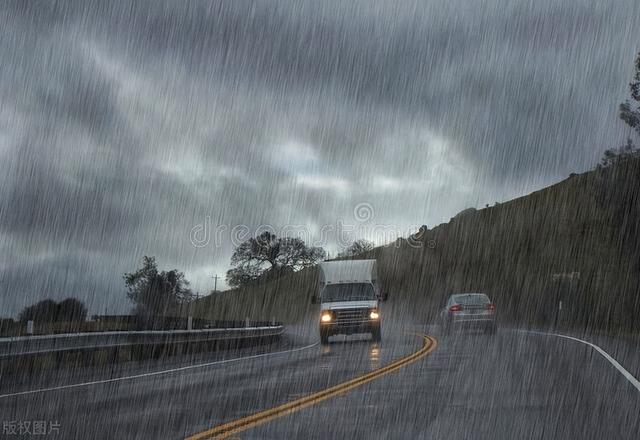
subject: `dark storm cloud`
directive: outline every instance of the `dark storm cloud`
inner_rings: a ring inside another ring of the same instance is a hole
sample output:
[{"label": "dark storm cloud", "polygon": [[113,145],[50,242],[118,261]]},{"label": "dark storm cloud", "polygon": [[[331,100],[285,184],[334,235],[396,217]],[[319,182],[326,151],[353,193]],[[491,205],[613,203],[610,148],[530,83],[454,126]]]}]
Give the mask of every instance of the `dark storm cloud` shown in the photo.
[{"label": "dark storm cloud", "polygon": [[76,66],[66,65],[61,70],[58,84],[54,81],[41,85],[37,91],[38,97],[36,104],[49,114],[54,114],[66,119],[68,123],[76,122],[87,127],[90,132],[104,134],[110,131],[115,131],[116,112],[114,108],[112,85],[95,70],[87,69],[85,64]]},{"label": "dark storm cloud", "polygon": [[191,228],[210,219],[211,226],[303,224],[314,230],[340,219],[353,220],[353,206],[365,201],[374,207],[376,221],[402,227],[444,221],[461,209],[516,196],[592,165],[603,150],[625,137],[616,118],[617,104],[624,99],[637,42],[640,6],[636,1],[532,2],[445,0],[420,2],[246,2],[4,2],[1,9],[0,92],[2,97],[0,151],[0,226],[3,284],[17,286],[2,305],[14,314],[34,291],[59,297],[66,292],[89,299],[95,310],[118,303],[127,310],[120,275],[145,254],[156,255],[162,265],[183,268],[198,290],[210,288],[207,276],[226,269],[231,248],[230,237],[204,248],[194,248],[188,239]]},{"label": "dark storm cloud", "polygon": [[[486,170],[493,180],[504,181],[516,176],[532,178],[541,173],[556,177],[572,167],[591,165],[611,130],[605,121],[615,117],[615,103],[624,87],[628,71],[623,68],[637,43],[627,38],[634,17],[638,16],[638,6],[632,3],[600,6],[597,2],[541,2],[517,5],[490,2],[472,10],[466,2],[405,4],[401,9],[378,3],[378,14],[369,14],[366,5],[340,6],[330,3],[290,3],[265,6],[236,2],[216,4],[209,9],[199,4],[189,9],[159,8],[132,16],[133,37],[151,45],[157,52],[177,57],[195,74],[216,76],[221,81],[248,83],[283,93],[318,94],[315,104],[321,108],[324,96],[334,106],[365,108],[368,120],[385,119],[379,131],[394,129],[390,118],[423,120],[457,141],[462,152]],[[369,142],[361,142],[371,125],[346,118],[347,134],[338,125],[327,131],[340,139],[320,138],[324,151],[335,158],[345,151],[366,151]],[[332,126],[331,115],[325,120],[320,113],[319,127]],[[606,131],[595,139],[584,126]],[[576,155],[586,157],[576,165]]]}]

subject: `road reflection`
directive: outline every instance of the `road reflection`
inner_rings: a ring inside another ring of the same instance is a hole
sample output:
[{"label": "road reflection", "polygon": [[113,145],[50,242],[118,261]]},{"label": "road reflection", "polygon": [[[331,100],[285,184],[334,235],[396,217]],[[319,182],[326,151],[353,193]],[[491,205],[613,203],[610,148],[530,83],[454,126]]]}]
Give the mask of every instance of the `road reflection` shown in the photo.
[{"label": "road reflection", "polygon": [[374,343],[371,347],[369,356],[371,369],[374,370],[381,367],[380,359],[381,349],[378,343]]},{"label": "road reflection", "polygon": [[362,351],[360,357],[366,353],[369,363],[370,369],[373,370],[381,367],[382,349],[380,343],[372,343],[369,341],[337,341],[321,347],[321,356],[329,356],[333,354],[345,353],[344,349],[347,348],[349,352],[357,347],[365,348],[362,345],[369,345],[370,347],[366,352]]}]

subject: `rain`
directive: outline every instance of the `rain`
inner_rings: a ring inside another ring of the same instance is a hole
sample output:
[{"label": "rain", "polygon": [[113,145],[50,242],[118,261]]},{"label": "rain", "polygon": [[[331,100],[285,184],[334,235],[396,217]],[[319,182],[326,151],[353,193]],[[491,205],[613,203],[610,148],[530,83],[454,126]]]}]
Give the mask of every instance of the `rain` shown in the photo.
[{"label": "rain", "polygon": [[638,439],[640,430],[640,2],[581,0],[269,1],[6,1],[0,3],[0,415],[2,438],[112,439],[117,438],[380,439]]}]

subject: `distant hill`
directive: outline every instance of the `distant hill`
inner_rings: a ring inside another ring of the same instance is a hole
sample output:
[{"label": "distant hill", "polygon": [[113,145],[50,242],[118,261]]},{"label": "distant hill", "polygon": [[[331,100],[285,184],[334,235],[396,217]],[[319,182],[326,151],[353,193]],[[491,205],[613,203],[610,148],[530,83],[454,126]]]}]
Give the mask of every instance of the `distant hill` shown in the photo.
[{"label": "distant hill", "polygon": [[[631,329],[640,326],[640,159],[630,159],[621,163],[570,177],[556,184],[533,193],[486,209],[466,209],[447,222],[430,230],[424,229],[408,240],[401,239],[392,244],[377,248],[357,258],[377,258],[382,281],[390,292],[389,304],[398,310],[428,319],[432,318],[448,294],[461,291],[485,291],[494,299],[503,317],[522,323],[545,324],[558,319],[565,325]],[[232,290],[203,299],[199,309],[203,316],[266,319],[274,318],[290,322],[317,308],[308,303],[315,287],[316,269],[311,268],[265,284]],[[563,311],[557,315],[558,301],[563,301]]]}]

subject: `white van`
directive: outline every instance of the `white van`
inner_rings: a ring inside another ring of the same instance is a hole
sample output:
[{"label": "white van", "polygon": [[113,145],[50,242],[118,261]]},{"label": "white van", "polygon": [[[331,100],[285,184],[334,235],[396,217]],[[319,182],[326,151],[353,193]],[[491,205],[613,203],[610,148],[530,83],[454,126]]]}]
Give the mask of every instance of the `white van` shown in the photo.
[{"label": "white van", "polygon": [[345,260],[345,261],[320,262],[318,294],[313,297],[312,303],[320,303],[321,307],[319,322],[320,337],[322,344],[328,344],[330,336],[340,334],[371,333],[373,341],[381,341],[381,315],[379,305],[381,301],[386,300],[386,295],[382,293],[377,280],[376,260]]}]

